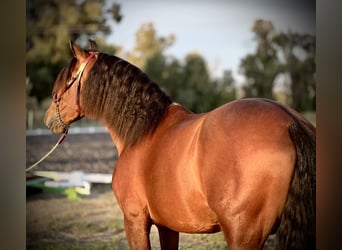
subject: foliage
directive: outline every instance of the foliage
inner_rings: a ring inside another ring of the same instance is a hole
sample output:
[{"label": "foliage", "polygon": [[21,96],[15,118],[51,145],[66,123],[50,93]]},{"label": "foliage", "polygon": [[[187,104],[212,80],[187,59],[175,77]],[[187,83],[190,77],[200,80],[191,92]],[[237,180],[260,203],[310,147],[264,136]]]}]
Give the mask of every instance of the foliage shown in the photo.
[{"label": "foliage", "polygon": [[269,21],[257,20],[254,25],[252,30],[255,34],[258,45],[254,54],[250,54],[241,60],[241,65],[242,71],[247,78],[247,82],[244,87],[246,97],[261,97],[273,99],[273,83],[277,75],[279,70],[279,66],[277,60],[276,52],[272,45],[272,38],[274,31],[273,24]]},{"label": "foliage", "polygon": [[195,112],[206,112],[228,101],[235,99],[235,89],[233,85],[234,80],[230,71],[227,71],[222,79],[212,80],[205,59],[198,53],[190,53],[186,55],[182,63],[176,58],[165,55],[166,49],[175,42],[175,36],[171,35],[164,37],[158,37],[157,33],[152,23],[143,24],[136,34],[135,47],[128,57],[129,61],[141,68],[155,81],[177,102],[185,106]]},{"label": "foliage", "polygon": [[243,87],[245,93],[245,97],[262,97],[275,99],[274,91],[275,79],[281,75],[284,79],[286,74],[291,81],[288,83],[290,96],[287,96],[288,104],[298,111],[311,110],[315,110],[315,98],[316,94],[315,81],[315,37],[311,35],[288,32],[277,32],[273,26],[272,22],[260,19],[255,21],[252,30],[255,34],[255,38],[257,42],[257,46],[255,52],[244,57],[241,61],[240,67],[241,71],[246,77],[246,81]]},{"label": "foliage", "polygon": [[[71,39],[81,44],[86,42],[89,37],[96,36],[100,44],[105,45],[103,37],[111,33],[111,27],[107,24],[110,19],[119,22],[122,18],[120,5],[116,4],[109,6],[105,6],[106,0],[97,1],[93,0],[53,0],[49,1],[39,0],[27,0],[27,33],[26,35],[27,75],[32,85],[29,95],[37,97],[39,102],[45,97],[49,95],[55,78],[58,73],[71,57],[70,50],[66,45]],[[108,51],[115,52],[115,47],[107,45]]]},{"label": "foliage", "polygon": [[129,54],[128,61],[134,64],[138,67],[144,69],[146,68],[146,64],[149,59],[153,58],[157,58],[158,56],[162,56],[163,51],[169,47],[174,43],[175,39],[174,35],[170,35],[167,37],[157,37],[157,32],[154,27],[152,23],[146,23],[141,26],[137,31],[135,35],[135,45],[133,49]]},{"label": "foliage", "polygon": [[[42,193],[32,196],[27,196],[27,235],[26,239],[27,243],[27,249],[75,250],[116,249],[129,249],[129,247],[124,229],[124,222],[122,213],[118,204],[109,185],[104,186],[94,185],[92,194],[82,199],[76,200],[72,200],[54,193]],[[180,234],[179,249],[194,249],[198,250],[213,249],[227,249],[223,234],[223,232],[212,234]],[[160,249],[159,237],[156,226],[152,226],[150,235],[151,249]]]},{"label": "foliage", "polygon": [[311,35],[301,34],[289,32],[285,33],[280,32],[273,39],[274,43],[278,46],[284,61],[282,64],[281,72],[289,75],[290,79],[291,106],[295,109],[300,111],[311,110],[315,110],[316,106],[315,103],[316,99],[315,72],[315,37]]},{"label": "foliage", "polygon": [[230,71],[226,70],[223,78],[212,80],[209,73],[205,59],[199,53],[191,53],[186,55],[181,78],[183,81],[179,87],[178,92],[175,98],[178,101],[196,112],[205,112],[217,107],[224,103],[235,99],[235,93],[234,80]]},{"label": "foliage", "polygon": [[[27,62],[27,87],[29,106],[37,106],[37,102],[29,99],[34,96],[40,105],[45,97],[49,96],[55,78],[58,73],[71,57],[71,53],[67,45],[69,40],[74,40],[83,47],[87,46],[89,38],[93,38],[97,43],[101,51],[110,54],[115,54],[119,47],[107,44],[106,38],[112,31],[108,23],[111,19],[118,23],[122,20],[120,4],[109,5],[106,0],[53,0],[49,1],[37,0],[27,0],[27,33],[26,40]],[[246,80],[242,87],[245,97],[260,97],[276,99],[281,95],[294,108],[299,111],[315,110],[315,100],[316,94],[315,81],[315,37],[310,35],[287,32],[277,32],[271,21],[261,20],[256,20],[252,28],[257,46],[254,52],[247,55],[241,60],[240,69]],[[152,23],[145,23],[137,30],[135,38],[135,45],[132,51],[128,52],[128,60],[143,70],[155,81],[177,102],[196,112],[205,112],[229,101],[236,99],[236,88],[234,79],[230,70],[226,70],[222,76],[214,79],[208,70],[206,60],[198,53],[189,53],[182,59],[178,59],[167,54],[167,49],[175,43],[176,39],[173,34],[166,36],[159,36]],[[275,81],[280,78],[287,80],[287,90],[282,93],[275,93]]]}]

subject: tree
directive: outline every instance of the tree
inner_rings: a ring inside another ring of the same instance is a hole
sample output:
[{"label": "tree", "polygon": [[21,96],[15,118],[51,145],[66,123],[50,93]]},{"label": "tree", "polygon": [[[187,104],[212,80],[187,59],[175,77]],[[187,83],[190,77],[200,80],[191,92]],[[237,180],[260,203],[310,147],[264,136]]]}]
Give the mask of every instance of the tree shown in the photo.
[{"label": "tree", "polygon": [[207,64],[202,56],[195,52],[189,54],[185,57],[184,74],[184,85],[182,89],[179,94],[179,99],[187,106],[192,108],[196,112],[204,112],[208,110],[211,105],[212,99],[210,98],[214,91],[213,87],[210,83],[209,73],[207,68]]},{"label": "tree", "polygon": [[146,68],[146,73],[161,86],[164,91],[168,93],[175,101],[180,102],[179,95],[180,90],[184,87],[184,77],[183,66],[180,61],[176,58],[172,57],[158,55],[148,60]]},{"label": "tree", "polygon": [[254,24],[252,29],[255,34],[257,44],[256,53],[248,55],[242,59],[240,66],[242,73],[246,76],[247,80],[243,88],[246,97],[261,97],[273,99],[273,87],[274,81],[279,72],[279,65],[276,51],[273,46],[272,41],[275,30],[274,29],[272,22],[268,21],[261,20],[257,20]]},{"label": "tree", "polygon": [[212,80],[209,73],[205,59],[198,53],[188,53],[182,62],[175,58],[166,54],[166,50],[175,42],[175,38],[172,34],[165,37],[159,37],[152,23],[148,23],[143,25],[137,30],[134,48],[129,54],[128,60],[132,63],[144,70],[149,77],[160,85],[162,89],[170,95],[173,100],[185,106],[189,109],[195,112],[205,112],[223,103],[235,98],[235,89],[233,85],[233,79],[230,71],[227,71],[226,75],[221,79]]},{"label": "tree", "polygon": [[184,58],[184,63],[180,63],[176,58],[169,58],[161,56],[157,56],[150,59],[147,63],[146,73],[154,80],[159,83],[162,88],[177,102],[185,106],[189,109],[197,113],[200,113],[208,111],[224,103],[236,98],[235,91],[234,80],[230,71],[226,71],[223,77],[215,80],[211,80],[210,74],[207,68],[207,64],[204,58],[198,53],[190,53]]},{"label": "tree", "polygon": [[156,59],[160,58],[164,56],[163,54],[165,50],[173,44],[175,40],[175,36],[171,34],[166,37],[158,37],[157,32],[154,27],[153,23],[146,23],[141,26],[138,30],[135,35],[135,45],[132,51],[129,53],[128,58],[129,61],[134,64],[138,67],[144,70],[146,69],[148,60],[152,58]]},{"label": "tree", "polygon": [[290,86],[291,100],[289,104],[295,109],[299,111],[311,110],[315,110],[316,93],[315,80],[315,37],[311,35],[294,33],[290,32],[286,33],[281,32],[274,37],[274,43],[277,45],[282,57],[283,62],[282,65],[281,72],[289,75],[290,81]]},{"label": "tree", "polygon": [[[45,97],[49,95],[55,77],[71,56],[70,50],[67,45],[69,40],[75,40],[79,43],[84,43],[92,36],[96,36],[101,38],[111,33],[111,29],[107,22],[112,19],[118,23],[122,18],[120,5],[116,4],[105,7],[105,0],[96,1],[94,0],[53,0],[49,1],[39,0],[27,0],[27,19],[26,51],[27,55],[27,75],[32,83],[32,88],[29,95],[37,97],[39,102]],[[113,51],[114,47],[110,49]]]},{"label": "tree", "polygon": [[241,60],[240,68],[247,80],[243,87],[245,93],[245,97],[254,97],[275,98],[273,91],[275,79],[280,76],[288,75],[290,80],[289,86],[290,100],[288,104],[298,111],[315,110],[315,99],[316,95],[315,80],[315,37],[311,35],[288,32],[276,32],[271,22],[263,20],[256,20],[252,29],[255,34],[257,44],[256,51],[252,54],[250,54]]},{"label": "tree", "polygon": [[218,93],[213,101],[213,106],[217,107],[229,101],[235,100],[236,98],[236,92],[235,81],[231,70],[224,70],[222,78],[219,78],[213,83],[216,87],[216,93]]}]

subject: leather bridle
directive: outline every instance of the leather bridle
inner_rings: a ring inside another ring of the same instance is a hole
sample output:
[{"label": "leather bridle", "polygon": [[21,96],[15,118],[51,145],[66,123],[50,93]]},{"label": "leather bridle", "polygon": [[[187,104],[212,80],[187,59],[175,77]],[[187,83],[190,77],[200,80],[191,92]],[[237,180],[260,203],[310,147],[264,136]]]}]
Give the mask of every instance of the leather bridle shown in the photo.
[{"label": "leather bridle", "polygon": [[39,160],[35,163],[33,164],[25,170],[27,172],[36,167],[41,162],[49,156],[62,142],[65,139],[68,132],[69,126],[63,122],[62,118],[61,117],[59,107],[62,95],[73,85],[76,80],[78,81],[77,90],[77,108],[79,113],[79,117],[77,118],[80,118],[84,115],[82,115],[79,103],[80,96],[81,78],[83,74],[83,72],[85,68],[89,62],[98,52],[89,52],[90,54],[86,59],[85,61],[80,67],[76,74],[63,90],[58,95],[57,93],[53,94],[53,101],[55,102],[56,106],[56,112],[58,119],[58,121],[63,128],[64,130],[61,136],[53,148]]},{"label": "leather bridle", "polygon": [[83,63],[80,67],[76,74],[72,79],[66,86],[63,91],[53,94],[53,101],[55,102],[56,106],[56,112],[58,120],[58,121],[63,128],[64,129],[63,133],[66,134],[69,128],[69,124],[68,126],[65,122],[64,123],[61,117],[59,107],[62,95],[77,81],[77,89],[76,100],[77,110],[79,113],[78,119],[83,117],[83,114],[81,113],[80,104],[80,98],[81,78],[82,76],[85,68],[89,62],[93,57],[99,53],[97,52],[89,52],[90,54]]}]

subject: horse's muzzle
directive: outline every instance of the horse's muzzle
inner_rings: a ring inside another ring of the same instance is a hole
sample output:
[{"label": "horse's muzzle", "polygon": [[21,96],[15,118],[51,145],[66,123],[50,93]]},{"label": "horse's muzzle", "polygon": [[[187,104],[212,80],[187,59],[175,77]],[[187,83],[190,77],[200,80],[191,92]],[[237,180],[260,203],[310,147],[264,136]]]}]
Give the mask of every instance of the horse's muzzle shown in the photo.
[{"label": "horse's muzzle", "polygon": [[56,134],[60,134],[65,132],[65,129],[60,123],[57,116],[49,117],[46,113],[44,120],[45,125],[54,133]]}]

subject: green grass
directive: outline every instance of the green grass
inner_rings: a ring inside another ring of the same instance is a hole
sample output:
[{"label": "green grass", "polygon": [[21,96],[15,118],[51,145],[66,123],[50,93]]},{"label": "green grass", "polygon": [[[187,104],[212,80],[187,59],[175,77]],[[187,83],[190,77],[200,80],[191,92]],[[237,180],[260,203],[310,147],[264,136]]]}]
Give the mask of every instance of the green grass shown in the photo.
[{"label": "green grass", "polygon": [[[62,250],[62,249],[73,250],[83,249],[87,250],[96,249],[129,249],[124,229],[122,213],[109,187],[103,190],[95,186],[91,195],[78,200],[72,200],[62,195],[55,193],[48,194],[43,192],[39,198],[27,199],[27,235],[26,239],[27,245],[27,249]],[[201,250],[208,249],[227,249],[222,232],[215,234],[180,234],[180,238],[179,249],[197,249]],[[150,236],[152,249],[160,249],[157,229],[153,225]]]}]

